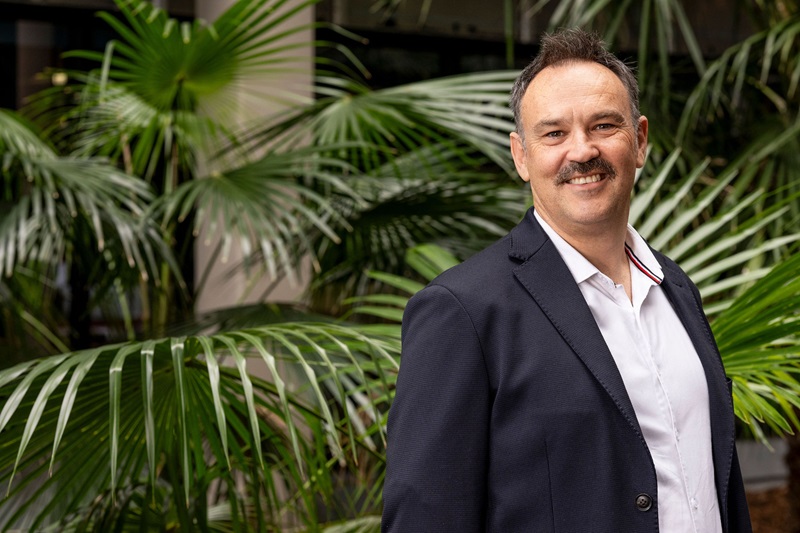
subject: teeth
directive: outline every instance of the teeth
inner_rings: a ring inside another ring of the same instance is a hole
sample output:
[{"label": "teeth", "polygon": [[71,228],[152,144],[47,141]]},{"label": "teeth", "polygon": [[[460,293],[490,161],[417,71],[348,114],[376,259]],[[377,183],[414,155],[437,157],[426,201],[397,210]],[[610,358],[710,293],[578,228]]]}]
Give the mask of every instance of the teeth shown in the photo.
[{"label": "teeth", "polygon": [[567,183],[579,185],[597,182],[601,180],[601,175],[598,174],[594,175],[574,178]]}]

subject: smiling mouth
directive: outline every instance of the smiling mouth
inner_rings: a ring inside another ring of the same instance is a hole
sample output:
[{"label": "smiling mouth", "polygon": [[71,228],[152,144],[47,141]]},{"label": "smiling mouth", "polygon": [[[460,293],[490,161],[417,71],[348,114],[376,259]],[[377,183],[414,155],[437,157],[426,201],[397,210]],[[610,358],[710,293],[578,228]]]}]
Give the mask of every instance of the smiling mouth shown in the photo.
[{"label": "smiling mouth", "polygon": [[594,174],[589,176],[580,176],[566,181],[566,183],[576,185],[580,185],[598,182],[603,179],[603,174]]},{"label": "smiling mouth", "polygon": [[565,184],[578,185],[582,185],[594,183],[607,179],[613,180],[616,176],[615,168],[608,161],[603,158],[598,156],[588,161],[582,162],[572,162],[559,170],[556,177],[556,183],[560,185]]}]

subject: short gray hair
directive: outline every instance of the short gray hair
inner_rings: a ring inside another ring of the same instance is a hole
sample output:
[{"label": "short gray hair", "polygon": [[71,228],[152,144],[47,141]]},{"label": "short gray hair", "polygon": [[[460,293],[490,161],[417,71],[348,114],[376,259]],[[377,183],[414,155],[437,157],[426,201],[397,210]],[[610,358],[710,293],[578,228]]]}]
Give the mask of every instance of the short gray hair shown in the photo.
[{"label": "short gray hair", "polygon": [[636,76],[630,67],[606,49],[605,44],[597,34],[577,28],[567,28],[542,36],[539,53],[521,72],[511,91],[510,104],[513,114],[517,133],[524,139],[521,115],[521,100],[534,77],[547,67],[570,62],[595,62],[609,69],[621,80],[628,94],[634,126],[637,132],[640,114],[639,107],[639,90]]}]

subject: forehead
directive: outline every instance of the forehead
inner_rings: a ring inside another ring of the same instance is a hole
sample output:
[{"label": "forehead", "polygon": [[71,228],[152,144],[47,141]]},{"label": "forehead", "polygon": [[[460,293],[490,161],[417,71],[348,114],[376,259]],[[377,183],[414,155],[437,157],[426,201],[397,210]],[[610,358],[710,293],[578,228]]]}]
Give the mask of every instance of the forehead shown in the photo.
[{"label": "forehead", "polygon": [[609,69],[595,62],[579,61],[562,63],[547,67],[537,74],[530,83],[522,99],[522,110],[525,115],[534,112],[538,115],[564,107],[579,105],[599,106],[628,108],[625,116],[629,115],[630,100],[623,82]]}]

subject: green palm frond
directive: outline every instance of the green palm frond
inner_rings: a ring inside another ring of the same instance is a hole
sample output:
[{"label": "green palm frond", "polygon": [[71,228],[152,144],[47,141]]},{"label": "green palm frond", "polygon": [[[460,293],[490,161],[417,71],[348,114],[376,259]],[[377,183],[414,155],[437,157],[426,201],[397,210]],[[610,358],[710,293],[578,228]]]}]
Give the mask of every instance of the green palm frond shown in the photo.
[{"label": "green palm frond", "polygon": [[109,248],[119,250],[120,256],[130,268],[136,268],[144,278],[158,279],[159,272],[155,265],[155,258],[173,261],[157,235],[156,227],[144,216],[147,205],[153,198],[152,190],[142,181],[124,173],[100,159],[60,157],[25,124],[11,112],[0,111],[0,151],[3,157],[4,202],[10,205],[0,221],[0,274],[11,275],[16,267],[30,261],[53,265],[64,258],[72,235],[89,229],[97,253]]},{"label": "green palm frond", "polygon": [[777,265],[715,318],[712,327],[725,363],[726,371],[733,380],[734,407],[737,415],[752,428],[757,436],[763,438],[761,424],[765,424],[779,434],[800,430],[800,423],[794,410],[800,407],[800,308],[800,253],[795,253],[788,259]]},{"label": "green palm frond", "polygon": [[[384,272],[372,271],[368,275],[373,279],[388,287],[403,294],[399,295],[391,294],[376,294],[354,297],[347,301],[356,305],[352,312],[358,314],[363,314],[395,322],[399,325],[408,300],[417,292],[423,289],[424,285],[416,281],[400,276]],[[426,280],[430,281],[446,270],[458,264],[459,260],[448,251],[434,244],[421,244],[408,250],[406,260],[409,266]]]},{"label": "green palm frond", "polygon": [[416,244],[429,241],[446,242],[468,254],[497,238],[522,216],[522,195],[506,177],[512,170],[508,156],[508,133],[513,127],[506,96],[516,73],[500,72],[465,75],[373,91],[353,81],[321,76],[317,89],[321,99],[306,109],[288,113],[266,128],[252,130],[245,145],[248,150],[262,150],[265,142],[288,148],[310,132],[312,145],[349,164],[352,170],[341,176],[363,201],[342,197],[323,184],[314,185],[328,197],[342,220],[331,225],[347,224],[336,231],[342,243],[315,237],[315,255],[319,265],[310,289],[315,308],[336,312],[342,297],[369,292],[371,284],[363,272],[370,270],[403,271],[405,251]]},{"label": "green palm frond", "polygon": [[[354,186],[367,200],[366,206],[354,208],[352,202],[336,203],[352,230],[339,232],[343,241],[338,245],[326,240],[319,240],[317,256],[320,267],[312,282],[314,304],[327,309],[337,305],[334,299],[370,293],[375,285],[365,273],[370,269],[401,274],[406,268],[406,251],[424,242],[434,242],[467,256],[502,236],[508,228],[517,223],[524,213],[524,192],[520,189],[497,184],[491,176],[472,171],[455,171],[442,168],[440,172],[421,170],[407,175],[416,177],[403,179],[385,177],[360,179]],[[405,165],[399,159],[395,165]]]},{"label": "green palm frond", "polygon": [[[186,510],[192,505],[203,506],[210,483],[235,484],[240,477],[248,487],[242,495],[229,491],[230,506],[244,508],[246,499],[258,497],[268,500],[275,516],[261,516],[262,524],[280,522],[280,508],[293,505],[296,513],[314,514],[302,501],[316,492],[325,493],[326,477],[342,462],[354,461],[358,447],[374,448],[377,444],[367,427],[383,420],[386,409],[373,399],[392,383],[399,348],[397,340],[337,324],[285,323],[204,337],[174,338],[111,346],[36,360],[0,372],[0,398],[4,398],[0,426],[4,444],[0,450],[0,472],[11,497],[2,503],[5,526],[40,527],[56,516],[90,517],[94,510],[142,491],[153,496],[165,482],[169,487],[169,504]],[[328,452],[321,455],[317,440],[327,443]],[[276,494],[278,479],[285,495]],[[240,524],[256,517],[239,517]]]},{"label": "green palm frond", "polygon": [[[317,1],[290,2],[286,0],[239,0],[226,9],[212,24],[196,21],[189,23],[170,18],[164,10],[142,0],[115,0],[125,22],[106,12],[99,14],[120,36],[113,42],[110,60],[107,64],[108,78],[120,82],[160,110],[194,110],[206,100],[217,98],[215,103],[222,104],[221,96],[234,86],[241,84],[246,75],[281,74],[304,67],[308,57],[297,51],[308,45],[291,38],[315,25],[291,23],[296,15],[307,9]],[[100,54],[89,52],[73,53],[100,62],[106,61]],[[289,95],[292,91],[287,87],[284,94]]]},{"label": "green palm frond", "polygon": [[684,47],[688,52],[696,72],[702,75],[708,66],[682,3],[678,0],[646,0],[642,2],[631,2],[627,0],[566,0],[558,3],[548,23],[550,29],[572,26],[590,28],[599,31],[609,43],[617,46],[621,40],[629,49],[635,47],[638,53],[637,62],[637,74],[645,97],[650,97],[651,103],[642,106],[649,112],[659,109],[665,113],[670,103],[670,87],[675,66],[671,56]]},{"label": "green palm frond", "polygon": [[308,181],[323,184],[329,190],[355,205],[364,203],[341,176],[353,170],[348,165],[326,155],[328,151],[311,147],[282,153],[270,152],[255,162],[222,172],[216,172],[207,177],[183,183],[173,193],[162,196],[154,204],[154,211],[168,220],[181,221],[194,212],[195,236],[204,231],[206,245],[213,242],[218,235],[217,254],[223,263],[227,263],[231,248],[236,245],[248,263],[260,257],[267,273],[274,278],[279,272],[293,276],[303,256],[314,251],[313,236],[317,234],[335,243],[340,240],[333,227],[346,231],[350,228],[326,196],[303,184]]},{"label": "green palm frond", "polygon": [[[399,140],[406,138],[414,139],[415,131],[430,132],[434,140],[445,139],[455,145],[462,144],[487,157],[510,174],[514,172],[509,162],[508,153],[509,142],[508,133],[514,129],[508,104],[508,93],[518,73],[514,71],[500,71],[485,73],[469,74],[423,81],[373,92],[372,98],[399,103],[399,110],[406,122],[388,120],[384,127],[389,133],[383,144],[390,147]],[[334,120],[318,137],[318,142],[328,142],[337,136],[336,129],[342,126]]]},{"label": "green palm frond", "polygon": [[[230,135],[223,126],[210,119],[188,111],[163,112],[143,97],[118,84],[109,84],[101,89],[96,79],[90,76],[90,81],[83,87],[79,105],[70,109],[62,120],[66,120],[73,125],[57,133],[57,140],[65,138],[69,150],[77,157],[89,157],[98,154],[117,162],[130,173],[141,176],[162,190],[169,190],[180,177],[180,172],[186,173],[198,166],[197,154],[210,145],[220,136]],[[159,174],[163,176],[161,180],[153,181]]]},{"label": "green palm frond", "polygon": [[[637,192],[632,201],[629,221],[651,245],[676,261],[696,283],[706,301],[706,312],[711,316],[726,308],[737,294],[736,290],[747,286],[767,273],[772,263],[800,239],[800,233],[791,221],[798,196],[781,190],[765,193],[775,168],[770,164],[773,154],[783,148],[782,143],[771,140],[766,146],[759,140],[717,173],[711,168],[709,158],[689,169],[678,182],[672,185],[670,178],[688,166],[680,150],[676,150],[650,170],[648,178],[639,179]],[[770,225],[780,223],[781,231],[769,232]],[[791,141],[792,137],[784,137],[783,142]],[[800,185],[800,175],[793,186]]]},{"label": "green palm frond", "polygon": [[[514,171],[508,157],[508,134],[514,127],[507,104],[508,93],[517,73],[501,71],[456,76],[419,82],[374,91],[354,81],[328,76],[318,76],[316,91],[320,97],[314,105],[287,114],[265,128],[254,128],[248,135],[247,146],[256,150],[264,143],[280,138],[287,144],[311,132],[313,143],[322,146],[340,146],[344,143],[352,143],[352,148],[346,151],[337,149],[337,154],[364,172],[369,173],[406,154],[422,149],[430,152],[432,144],[451,151],[457,149],[468,165],[472,155],[479,154],[510,174]],[[439,154],[432,152],[427,156],[434,158]]]},{"label": "green palm frond", "polygon": [[[763,119],[765,111],[785,117],[783,127],[797,121],[798,88],[800,79],[800,17],[794,16],[753,35],[729,48],[711,64],[689,96],[680,120],[676,137],[680,143],[688,138],[701,123],[713,123],[718,120],[721,113],[729,114],[738,123],[744,122],[745,117]],[[778,129],[775,134],[782,133]]]},{"label": "green palm frond", "polygon": [[364,516],[333,525],[329,525],[323,529],[323,533],[380,533],[381,516]]},{"label": "green palm frond", "polygon": [[[211,24],[200,21],[189,23],[170,18],[164,10],[144,0],[116,0],[120,15],[104,12],[99,14],[117,34],[117,39],[109,43],[105,52],[75,51],[67,54],[96,62],[99,68],[89,73],[71,73],[77,84],[64,89],[47,91],[30,106],[28,113],[46,126],[59,125],[52,133],[66,149],[84,155],[102,154],[112,158],[128,171],[152,181],[157,172],[161,173],[159,182],[154,183],[158,192],[170,192],[179,183],[197,174],[197,159],[202,155],[214,152],[222,143],[235,142],[232,125],[269,99],[293,104],[308,104],[308,87],[290,87],[282,79],[289,71],[307,72],[309,58],[305,51],[312,44],[296,37],[319,24],[305,22],[304,14],[316,1],[290,2],[286,0],[237,0]],[[268,92],[260,92],[251,81],[257,77],[261,86],[273,78],[276,82]]]},{"label": "green palm frond", "polygon": [[[181,290],[185,289],[176,259],[161,237],[161,233],[155,221],[145,215],[154,197],[152,188],[146,183],[121,171],[102,157],[60,156],[53,147],[39,138],[34,128],[12,112],[0,110],[0,153],[4,162],[2,170],[3,188],[2,204],[7,208],[0,220],[0,276],[13,278],[3,282],[0,293],[1,305],[18,317],[16,324],[6,321],[9,347],[19,350],[8,360],[13,361],[40,354],[40,347],[48,353],[66,351],[66,343],[56,333],[66,320],[58,305],[65,282],[58,283],[60,269],[77,284],[80,275],[92,278],[93,307],[100,302],[113,300],[121,304],[123,316],[128,314],[125,290],[149,282],[154,287],[161,286],[164,275],[172,274]],[[123,325],[130,337],[134,332],[129,315]],[[27,345],[26,337],[34,340],[37,346]]]}]

